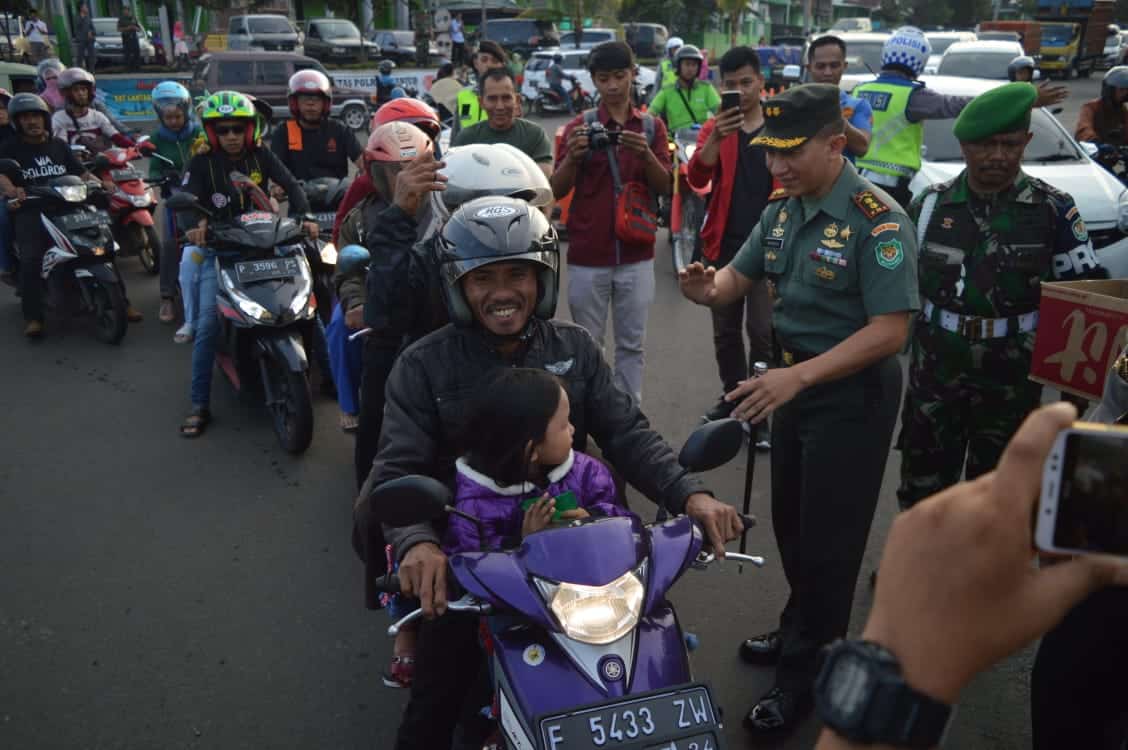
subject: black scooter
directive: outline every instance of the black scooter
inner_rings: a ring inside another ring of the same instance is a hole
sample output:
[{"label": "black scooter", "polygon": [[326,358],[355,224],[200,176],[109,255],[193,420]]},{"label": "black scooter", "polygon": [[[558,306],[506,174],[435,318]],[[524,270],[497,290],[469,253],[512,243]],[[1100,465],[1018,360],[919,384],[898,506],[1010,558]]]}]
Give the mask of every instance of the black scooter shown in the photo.
[{"label": "black scooter", "polygon": [[[106,210],[91,205],[90,198],[105,192],[99,187],[90,186],[77,176],[65,175],[53,178],[45,185],[23,186],[20,165],[13,159],[0,160],[0,171],[27,193],[26,205],[40,204],[42,224],[52,243],[43,258],[40,276],[44,280],[46,305],[58,310],[93,316],[97,338],[106,344],[119,345],[127,330],[127,307],[120,277],[114,264],[115,252],[111,218]],[[19,261],[20,241],[16,236],[14,257]]]},{"label": "black scooter", "polygon": [[194,211],[210,217],[206,244],[221,254],[216,258],[218,285],[216,304],[220,327],[217,337],[217,364],[240,393],[263,391],[280,443],[289,453],[300,454],[309,446],[314,431],[308,356],[316,307],[311,269],[305,255],[300,224],[292,218],[284,218],[266,209],[270,204],[266,196],[247,176],[231,173],[232,183],[252,194],[252,204],[259,208],[239,214],[233,220],[221,222],[190,193],[180,192],[167,199],[169,210]]}]

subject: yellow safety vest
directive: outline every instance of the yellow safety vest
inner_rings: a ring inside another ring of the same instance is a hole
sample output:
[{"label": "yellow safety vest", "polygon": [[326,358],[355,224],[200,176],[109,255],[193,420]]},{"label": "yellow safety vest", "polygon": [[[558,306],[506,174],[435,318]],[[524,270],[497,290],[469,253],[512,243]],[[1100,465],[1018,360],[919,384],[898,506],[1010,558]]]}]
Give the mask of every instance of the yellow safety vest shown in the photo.
[{"label": "yellow safety vest", "polygon": [[908,121],[906,112],[909,96],[918,87],[906,80],[904,84],[886,82],[879,80],[858,85],[852,92],[853,96],[864,99],[869,102],[873,111],[873,127],[869,149],[864,156],[858,156],[856,167],[897,177],[911,179],[921,167],[921,147],[923,143],[923,123]]}]

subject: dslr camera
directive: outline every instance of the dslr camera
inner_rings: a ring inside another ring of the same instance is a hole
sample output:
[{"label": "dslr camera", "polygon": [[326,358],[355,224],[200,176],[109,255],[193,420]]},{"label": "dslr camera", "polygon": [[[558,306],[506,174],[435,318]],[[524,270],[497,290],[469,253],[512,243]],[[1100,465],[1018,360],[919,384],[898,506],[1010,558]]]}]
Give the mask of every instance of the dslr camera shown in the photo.
[{"label": "dslr camera", "polygon": [[618,145],[620,139],[621,131],[608,131],[602,123],[598,122],[592,122],[588,129],[589,148],[594,151],[599,151],[604,150],[613,145]]}]

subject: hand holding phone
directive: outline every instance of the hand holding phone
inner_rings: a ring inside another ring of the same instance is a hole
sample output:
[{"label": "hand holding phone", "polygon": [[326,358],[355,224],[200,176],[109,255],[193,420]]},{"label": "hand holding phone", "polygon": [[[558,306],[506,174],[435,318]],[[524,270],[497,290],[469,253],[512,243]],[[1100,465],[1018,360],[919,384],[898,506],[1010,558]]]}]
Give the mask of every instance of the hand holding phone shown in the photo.
[{"label": "hand holding phone", "polygon": [[741,95],[740,91],[730,90],[722,92],[721,99],[721,111],[723,112],[730,109],[739,107]]},{"label": "hand holding phone", "polygon": [[1055,554],[1105,554],[1128,558],[1128,428],[1100,424],[1076,423],[1073,427],[1059,434],[1044,464],[1041,496],[1037,514],[1035,542],[1038,549]]}]

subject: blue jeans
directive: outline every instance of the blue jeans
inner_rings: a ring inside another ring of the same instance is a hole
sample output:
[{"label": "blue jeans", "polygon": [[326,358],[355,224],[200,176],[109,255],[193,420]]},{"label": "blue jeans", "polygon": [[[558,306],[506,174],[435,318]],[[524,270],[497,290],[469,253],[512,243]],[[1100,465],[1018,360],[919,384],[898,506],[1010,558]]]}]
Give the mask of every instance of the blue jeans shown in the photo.
[{"label": "blue jeans", "polygon": [[326,331],[329,355],[332,368],[332,376],[336,386],[338,403],[342,412],[354,416],[359,414],[358,388],[360,383],[362,367],[363,339],[349,341],[348,337],[352,332],[346,327],[342,308],[339,303],[335,306],[331,321]]},{"label": "blue jeans", "polygon": [[[213,374],[216,348],[216,338],[219,332],[219,322],[216,312],[216,300],[219,284],[217,272],[216,252],[203,248],[204,260],[197,275],[199,307],[196,316],[195,335],[192,354],[191,401],[193,407],[206,408],[210,405],[210,392]],[[184,288],[185,306],[190,295]]]},{"label": "blue jeans", "polygon": [[[207,250],[193,245],[185,245],[183,251],[179,266],[179,277],[184,313],[185,324],[196,328],[199,307],[200,293],[200,280],[202,268],[210,262],[214,265],[214,256],[209,256]],[[208,258],[202,264],[195,261],[193,255],[200,255]]]},{"label": "blue jeans", "polygon": [[8,272],[12,270],[11,246],[11,223],[6,197],[0,197],[0,272]]},{"label": "blue jeans", "polygon": [[560,83],[550,84],[550,88],[561,97],[568,108],[569,113],[573,113],[574,111],[571,93],[565,90],[562,82]]}]

